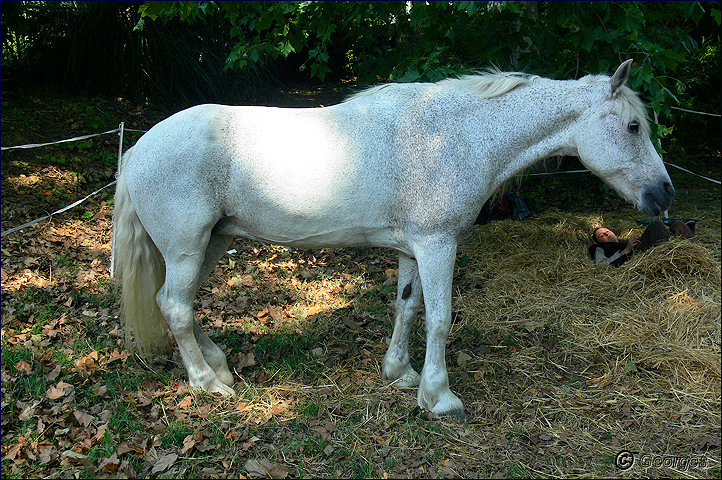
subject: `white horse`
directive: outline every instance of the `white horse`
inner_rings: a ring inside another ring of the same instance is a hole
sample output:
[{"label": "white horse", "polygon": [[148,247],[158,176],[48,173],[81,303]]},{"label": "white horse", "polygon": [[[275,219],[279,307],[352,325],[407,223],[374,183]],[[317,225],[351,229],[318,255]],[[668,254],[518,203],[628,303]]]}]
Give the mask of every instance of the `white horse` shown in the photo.
[{"label": "white horse", "polygon": [[[147,355],[168,347],[167,326],[175,339],[192,387],[231,395],[234,381],[222,352],[194,321],[193,301],[197,291],[237,235],[276,244],[310,248],[367,245],[392,248],[400,252],[395,327],[382,367],[384,377],[403,386],[418,386],[418,405],[438,414],[464,415],[463,403],[450,389],[444,354],[451,321],[452,278],[458,242],[472,225],[486,199],[504,182],[536,161],[555,155],[578,156],[584,165],[640,210],[656,216],[669,207],[675,191],[650,138],[645,106],[626,85],[632,60],[626,60],[612,76],[588,76],[578,80],[559,81],[517,73],[496,72],[431,83],[387,84],[367,89],[332,107],[295,109],[207,104],[186,109],[155,125],[125,154],[118,180],[114,213],[117,263],[122,282],[122,314],[141,354]],[[424,367],[419,375],[410,365],[408,346],[410,329],[424,296],[427,340]]]}]

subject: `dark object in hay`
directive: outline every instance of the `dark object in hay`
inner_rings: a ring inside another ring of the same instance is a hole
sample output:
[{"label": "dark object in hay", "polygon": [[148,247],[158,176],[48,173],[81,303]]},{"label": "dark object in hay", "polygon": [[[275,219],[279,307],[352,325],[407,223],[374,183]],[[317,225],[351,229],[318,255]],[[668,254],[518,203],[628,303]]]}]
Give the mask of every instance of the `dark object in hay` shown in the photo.
[{"label": "dark object in hay", "polygon": [[488,200],[483,206],[474,224],[484,225],[494,220],[514,219],[517,220],[522,220],[533,215],[533,212],[527,206],[522,197],[507,193],[501,197]]},{"label": "dark object in hay", "polygon": [[694,234],[697,221],[693,219],[673,218],[666,218],[662,219],[656,218],[637,218],[636,223],[640,225],[647,225],[656,220],[660,220],[668,227],[674,223],[674,222],[679,221],[687,225]]}]

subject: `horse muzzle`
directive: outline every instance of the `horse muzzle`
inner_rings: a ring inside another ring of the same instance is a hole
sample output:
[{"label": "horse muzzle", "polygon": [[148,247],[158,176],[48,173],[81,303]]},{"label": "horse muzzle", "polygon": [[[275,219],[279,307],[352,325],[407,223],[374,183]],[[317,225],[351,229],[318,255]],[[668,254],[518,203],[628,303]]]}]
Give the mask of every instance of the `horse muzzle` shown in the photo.
[{"label": "horse muzzle", "polygon": [[652,215],[657,216],[663,211],[668,210],[675,194],[675,190],[671,183],[667,180],[659,182],[656,186],[649,187],[642,193],[640,201],[638,205],[639,210]]}]

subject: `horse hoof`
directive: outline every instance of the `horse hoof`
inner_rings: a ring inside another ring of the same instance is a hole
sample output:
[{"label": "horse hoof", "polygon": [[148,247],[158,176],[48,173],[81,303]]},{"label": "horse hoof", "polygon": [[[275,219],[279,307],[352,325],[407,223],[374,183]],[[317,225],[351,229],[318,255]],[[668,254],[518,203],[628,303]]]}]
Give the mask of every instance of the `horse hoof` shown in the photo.
[{"label": "horse hoof", "polygon": [[460,399],[449,390],[445,392],[440,393],[437,397],[436,403],[433,405],[424,405],[420,397],[419,405],[440,416],[450,416],[455,417],[463,421],[466,417],[463,404]]},{"label": "horse hoof", "polygon": [[397,386],[403,388],[410,388],[418,386],[420,382],[420,375],[414,371],[411,371],[414,373],[409,373],[405,374],[392,383]]},{"label": "horse hoof", "polygon": [[467,416],[463,408],[461,408],[461,409],[449,411],[442,414],[439,415],[441,415],[450,417],[454,417],[461,421],[465,421]]},{"label": "horse hoof", "polygon": [[448,405],[438,405],[431,410],[433,414],[434,413],[440,416],[455,417],[460,420],[466,420],[466,414],[463,405],[460,401],[458,406],[449,407]]},{"label": "horse hoof", "polygon": [[218,377],[221,382],[229,387],[233,386],[235,382],[232,374],[227,370],[219,373],[217,372]]},{"label": "horse hoof", "polygon": [[235,396],[235,390],[229,386],[224,383],[219,382],[221,381],[216,381],[211,387],[206,390],[212,393],[219,393],[224,396]]},{"label": "horse hoof", "polygon": [[[398,369],[387,368],[383,374],[383,378],[390,381],[394,385],[403,388],[409,388],[418,386],[420,383],[420,375],[409,365],[403,368],[401,373],[396,373],[393,371]],[[388,373],[393,372],[395,373]]]}]

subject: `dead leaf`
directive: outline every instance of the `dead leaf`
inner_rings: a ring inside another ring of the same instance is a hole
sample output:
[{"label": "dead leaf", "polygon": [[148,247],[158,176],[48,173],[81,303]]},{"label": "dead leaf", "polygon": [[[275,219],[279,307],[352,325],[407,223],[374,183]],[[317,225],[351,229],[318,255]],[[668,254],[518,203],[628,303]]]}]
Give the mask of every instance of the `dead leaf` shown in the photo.
[{"label": "dead leaf", "polygon": [[13,460],[17,458],[21,455],[21,451],[23,446],[22,444],[18,444],[14,446],[10,449],[10,450],[3,458],[3,459],[8,460]]},{"label": "dead leaf", "polygon": [[129,355],[130,354],[126,351],[120,352],[116,349],[115,349],[111,352],[110,359],[108,359],[106,363],[110,363],[114,361],[120,360],[123,364],[127,359]]},{"label": "dead leaf", "polygon": [[250,367],[255,365],[257,363],[253,352],[249,352],[247,353],[240,353],[234,356],[233,363],[236,369],[239,371],[246,367]]},{"label": "dead leaf", "polygon": [[29,374],[31,373],[31,365],[26,362],[22,360],[21,360],[14,365],[17,370],[24,373]]},{"label": "dead leaf", "polygon": [[41,464],[47,463],[54,459],[57,454],[57,451],[51,442],[47,440],[39,441],[37,447],[39,460]]},{"label": "dead leaf", "polygon": [[249,441],[242,443],[241,447],[244,452],[246,452],[255,445],[256,442],[260,441],[260,438],[254,436],[247,440]]},{"label": "dead leaf", "polygon": [[51,382],[55,380],[59,375],[61,371],[61,365],[56,365],[56,366],[52,371],[47,374],[46,379]]},{"label": "dead leaf", "polygon": [[93,468],[93,463],[87,456],[79,453],[72,450],[66,450],[60,455],[65,458],[71,463],[80,463],[89,468]]},{"label": "dead leaf", "polygon": [[269,307],[269,313],[272,319],[276,322],[280,322],[283,318],[283,314],[281,310],[276,307]]},{"label": "dead leaf", "polygon": [[196,443],[196,439],[195,439],[193,434],[188,434],[185,438],[183,442],[183,445],[180,452],[181,455],[185,455],[194,447]]},{"label": "dead leaf", "polygon": [[35,403],[27,407],[20,413],[18,418],[22,421],[26,421],[33,417],[35,413],[38,403]]},{"label": "dead leaf", "polygon": [[102,398],[108,398],[107,386],[105,385],[100,385],[93,389],[93,393],[98,396]]},{"label": "dead leaf", "polygon": [[73,386],[69,384],[61,381],[55,386],[52,386],[47,390],[46,395],[49,399],[53,400],[61,398],[66,395],[66,389]]},{"label": "dead leaf", "polygon": [[104,438],[105,434],[109,427],[108,423],[99,426],[97,430],[97,431],[93,438],[93,439],[95,443],[99,442]]},{"label": "dead leaf", "polygon": [[74,416],[80,425],[87,428],[87,427],[94,419],[92,416],[86,413],[79,410],[75,410],[77,411],[74,411]]},{"label": "dead leaf", "polygon": [[272,463],[266,459],[250,459],[244,463],[244,468],[249,472],[249,478],[267,478],[286,479],[291,470],[287,467],[278,463]]},{"label": "dead leaf", "polygon": [[128,446],[127,442],[121,442],[118,446],[117,451],[117,455],[122,455],[122,454],[131,452],[135,451],[134,449]]},{"label": "dead leaf", "polygon": [[103,460],[99,465],[99,469],[103,472],[109,474],[113,473],[117,471],[120,464],[117,454],[113,454],[112,456]]},{"label": "dead leaf", "polygon": [[174,453],[169,453],[158,458],[158,459],[153,466],[151,473],[153,474],[165,471],[172,465],[175,463],[178,458],[178,455]]},{"label": "dead leaf", "polygon": [[472,359],[473,358],[469,355],[463,352],[459,352],[456,359],[459,366],[463,366],[466,363]]},{"label": "dead leaf", "polygon": [[179,408],[183,410],[186,410],[191,406],[192,402],[192,398],[189,394],[181,400],[178,405],[178,409]]},{"label": "dead leaf", "polygon": [[[269,413],[272,415],[278,415],[287,411],[288,411],[292,404],[291,400],[282,400],[272,406]],[[334,429],[335,431],[335,424]]]},{"label": "dead leaf", "polygon": [[98,364],[96,363],[98,359],[98,352],[94,350],[93,352],[76,360],[74,363],[76,368],[79,370],[94,370],[99,368]]}]

